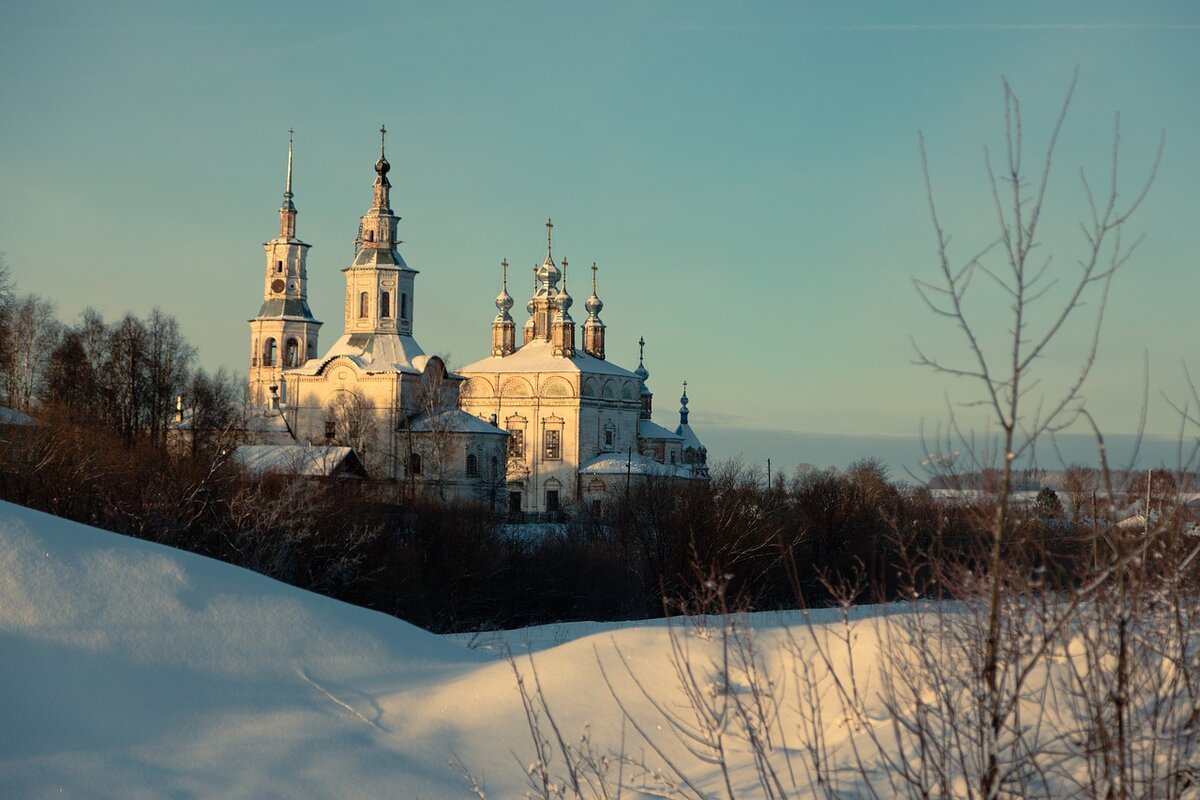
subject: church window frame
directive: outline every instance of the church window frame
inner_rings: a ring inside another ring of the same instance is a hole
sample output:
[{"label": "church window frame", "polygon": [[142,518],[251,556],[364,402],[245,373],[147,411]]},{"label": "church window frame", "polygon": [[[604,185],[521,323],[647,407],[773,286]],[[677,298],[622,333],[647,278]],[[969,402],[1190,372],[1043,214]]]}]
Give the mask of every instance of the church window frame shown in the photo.
[{"label": "church window frame", "polygon": [[614,451],[616,443],[616,435],[617,431],[616,427],[611,421],[605,424],[603,432],[603,449],[606,451]]},{"label": "church window frame", "polygon": [[324,420],[324,428],[325,440],[330,441],[336,437],[336,420],[331,415],[327,415]]},{"label": "church window frame", "polygon": [[402,320],[408,320],[408,297],[407,293],[401,293],[399,313]]},{"label": "church window frame", "polygon": [[547,461],[563,461],[564,430],[565,420],[557,416],[550,416],[542,419],[542,460]]},{"label": "church window frame", "polygon": [[380,295],[380,314],[381,318],[391,318],[391,296],[389,291],[382,291]]},{"label": "church window frame", "polygon": [[374,231],[368,230],[366,234],[365,238],[367,242],[374,242]]},{"label": "church window frame", "polygon": [[266,367],[274,366],[277,346],[276,341],[274,337],[269,337],[264,341],[262,357],[262,365]]},{"label": "church window frame", "polygon": [[562,459],[562,433],[561,429],[555,428],[547,428],[544,432],[544,439],[543,458],[547,461],[557,461]]},{"label": "church window frame", "polygon": [[526,432],[528,421],[525,417],[518,415],[512,415],[505,420],[505,428],[509,435],[507,450],[507,459],[524,461],[526,454]]},{"label": "church window frame", "polygon": [[360,293],[359,302],[359,310],[358,319],[366,319],[369,315],[369,293],[365,291]]},{"label": "church window frame", "polygon": [[421,453],[410,453],[409,462],[409,470],[410,474],[416,476],[422,474],[422,462]]},{"label": "church window frame", "polygon": [[298,339],[294,337],[290,337],[286,342],[284,360],[285,367],[290,368],[295,368],[299,366],[299,343]]},{"label": "church window frame", "polygon": [[468,453],[466,456],[465,471],[466,477],[475,478],[479,477],[480,472],[479,467],[479,460],[477,455],[473,453]]},{"label": "church window frame", "polygon": [[283,260],[277,260],[276,265],[276,273],[283,273]]}]

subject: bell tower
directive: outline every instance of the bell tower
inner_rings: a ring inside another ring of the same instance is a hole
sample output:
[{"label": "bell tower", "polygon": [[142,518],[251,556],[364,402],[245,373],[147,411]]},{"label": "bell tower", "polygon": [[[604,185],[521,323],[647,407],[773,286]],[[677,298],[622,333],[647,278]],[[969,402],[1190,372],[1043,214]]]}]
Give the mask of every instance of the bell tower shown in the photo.
[{"label": "bell tower", "polygon": [[414,304],[414,279],[419,272],[407,265],[398,251],[397,230],[399,219],[390,206],[390,182],[387,176],[391,168],[385,153],[386,127],[381,126],[381,151],[374,168],[377,177],[374,182],[372,207],[361,218],[352,265],[343,270],[346,280],[345,330],[347,334],[389,334],[411,337],[413,333]]},{"label": "bell tower", "polygon": [[263,288],[263,303],[257,316],[249,321],[251,344],[249,374],[249,398],[252,403],[259,406],[271,405],[275,397],[283,399],[282,371],[301,366],[317,353],[319,327],[323,324],[315,319],[307,303],[307,280],[306,261],[309,245],[296,238],[296,208],[293,202],[292,181],[293,151],[293,131],[289,131],[287,170],[278,236],[265,243],[266,264]]}]

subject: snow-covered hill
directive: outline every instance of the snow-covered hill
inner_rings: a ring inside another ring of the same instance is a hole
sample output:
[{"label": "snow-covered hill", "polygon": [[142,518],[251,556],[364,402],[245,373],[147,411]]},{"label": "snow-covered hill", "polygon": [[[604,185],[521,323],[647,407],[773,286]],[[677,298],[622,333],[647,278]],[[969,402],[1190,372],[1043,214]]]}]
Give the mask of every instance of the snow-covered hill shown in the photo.
[{"label": "snow-covered hill", "polygon": [[[750,616],[753,635],[723,638],[721,620],[656,623],[576,623],[477,636],[439,637],[390,617],[311,594],[219,562],[0,503],[0,798],[276,797],[433,798],[473,796],[457,762],[469,769],[490,798],[523,798],[530,784],[526,769],[537,762],[521,694],[504,651],[511,648],[530,695],[535,695],[533,665],[561,740],[575,752],[591,751],[608,780],[635,786],[623,797],[664,797],[653,769],[670,760],[691,782],[683,796],[761,796],[764,783],[779,781],[781,797],[817,797],[816,773],[845,796],[867,796],[864,780],[882,797],[904,792],[897,771],[929,776],[916,756],[917,739],[898,719],[967,726],[975,673],[965,666],[972,621],[961,606],[919,603],[897,609],[856,608],[849,624],[827,612],[806,623],[800,613]],[[1014,785],[1048,796],[1072,796],[1097,778],[1085,768],[1092,710],[1084,701],[1093,674],[1096,703],[1107,704],[1109,657],[1087,660],[1089,638],[1073,633],[1038,662],[1022,692],[1020,746],[1009,747]],[[1175,781],[1199,747],[1185,688],[1167,625],[1133,663],[1144,679],[1133,698],[1130,758],[1147,781]],[[945,792],[958,797],[978,755],[944,730],[926,743],[949,743],[948,770]],[[534,700],[552,776],[564,776],[562,748],[545,708]],[[1024,770],[1030,752],[1053,769]],[[764,745],[757,763],[746,742],[755,736]],[[1195,648],[1182,657],[1194,668]],[[604,756],[624,751],[624,762]]]},{"label": "snow-covered hill", "polygon": [[[0,502],[0,795],[7,797],[468,797],[462,773],[447,764],[454,753],[496,798],[523,796],[533,749],[511,666],[500,655],[505,636],[441,638],[399,620],[302,591],[220,562]],[[623,722],[597,666],[602,663],[633,709],[646,704],[620,660],[654,693],[674,696],[666,631],[661,627],[579,624],[508,633],[515,652],[537,650],[535,666],[563,735],[576,741],[586,728],[600,748],[619,748]]]}]

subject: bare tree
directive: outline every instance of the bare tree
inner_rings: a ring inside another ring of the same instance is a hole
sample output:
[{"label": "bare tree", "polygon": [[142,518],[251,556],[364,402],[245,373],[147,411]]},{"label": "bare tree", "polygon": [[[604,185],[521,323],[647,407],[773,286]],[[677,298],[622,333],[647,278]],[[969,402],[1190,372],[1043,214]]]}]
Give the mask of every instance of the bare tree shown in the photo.
[{"label": "bare tree", "polygon": [[0,354],[5,394],[8,403],[19,410],[29,410],[40,393],[44,375],[45,355],[56,347],[61,333],[61,324],[56,320],[54,302],[34,295],[27,295],[8,304],[4,336],[4,344]]},{"label": "bare tree", "polygon": [[326,438],[330,444],[338,444],[355,448],[364,459],[374,454],[377,429],[375,409],[360,390],[340,391],[327,406],[325,412],[326,432],[332,434]]},{"label": "bare tree", "polygon": [[[1124,228],[1145,197],[1153,181],[1162,151],[1162,139],[1145,183],[1126,204],[1118,203],[1119,115],[1114,125],[1111,162],[1104,190],[1098,194],[1081,170],[1081,178],[1091,217],[1082,224],[1082,250],[1073,267],[1058,267],[1050,257],[1037,257],[1056,147],[1076,84],[1073,78],[1048,140],[1039,170],[1031,175],[1025,166],[1024,133],[1020,104],[1010,85],[1004,81],[1004,145],[998,164],[985,149],[986,175],[995,214],[996,235],[963,261],[955,262],[950,255],[950,239],[940,222],[923,135],[920,148],[927,198],[935,233],[938,279],[914,281],[918,292],[932,313],[947,320],[964,340],[970,355],[965,363],[950,362],[931,355],[915,344],[918,362],[939,373],[972,381],[980,395],[963,405],[983,408],[1000,433],[1000,452],[982,454],[951,414],[950,436],[975,460],[977,468],[990,467],[990,457],[999,458],[1000,479],[992,505],[986,563],[986,585],[979,587],[986,612],[979,666],[981,731],[979,772],[975,777],[978,796],[990,800],[1000,795],[1005,776],[1005,761],[1021,758],[1020,743],[1004,738],[1032,670],[1045,653],[1045,640],[1024,653],[1006,646],[1009,578],[1022,579],[1005,568],[1004,554],[1018,533],[1010,511],[1014,462],[1031,451],[1040,435],[1057,432],[1088,416],[1080,393],[1096,358],[1107,297],[1114,275],[1130,258],[1142,239],[1124,237]],[[1041,398],[1029,408],[1026,401],[1040,380],[1034,368],[1064,324],[1086,304],[1093,310],[1093,333],[1075,378],[1058,395]],[[981,283],[992,286],[1011,312],[1007,340],[995,344],[987,335],[977,305],[967,306],[968,291]],[[1065,623],[1066,616],[1050,620],[1050,629]],[[1040,308],[1043,302],[1058,302],[1054,308]]]}]

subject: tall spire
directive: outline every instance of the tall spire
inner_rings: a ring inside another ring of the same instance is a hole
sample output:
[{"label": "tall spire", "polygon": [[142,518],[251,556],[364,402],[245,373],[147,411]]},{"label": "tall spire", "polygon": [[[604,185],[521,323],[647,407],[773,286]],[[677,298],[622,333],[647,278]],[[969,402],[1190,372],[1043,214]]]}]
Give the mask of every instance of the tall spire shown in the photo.
[{"label": "tall spire", "polygon": [[566,281],[568,262],[565,256],[562,260],[562,289],[554,296],[553,303],[555,308],[551,327],[552,355],[570,358],[575,355],[574,340],[574,323],[569,310],[573,304],[573,300],[567,290]]},{"label": "tall spire", "polygon": [[688,411],[687,382],[685,379],[683,382],[683,391],[680,400],[681,406],[679,410],[681,426],[688,425]]},{"label": "tall spire", "polygon": [[380,129],[381,141],[380,155],[375,165],[377,177],[374,183],[374,209],[390,212],[390,189],[391,185],[386,175],[390,170],[390,165],[386,158],[385,152],[386,142],[386,127],[382,124]]},{"label": "tall spire", "polygon": [[294,129],[289,129],[289,135],[287,169],[286,174],[284,198],[280,210],[280,238],[291,239],[295,237],[296,215],[296,209],[293,203],[292,180],[293,150],[293,143]]},{"label": "tall spire", "polygon": [[289,201],[293,198],[292,187],[293,153],[293,147],[294,129],[289,129],[289,138],[288,153],[287,170],[285,188],[285,200]]},{"label": "tall spire", "polygon": [[597,266],[594,261],[591,267],[592,273],[592,291],[585,303],[588,316],[583,325],[583,350],[594,357],[603,360],[605,356],[604,349],[604,332],[605,326],[598,315],[603,308],[603,303],[597,295]]},{"label": "tall spire", "polygon": [[639,337],[639,362],[638,367],[634,370],[634,374],[638,376],[640,383],[640,397],[641,403],[640,418],[645,419],[650,419],[652,414],[652,400],[653,394],[649,389],[647,383],[649,373],[644,364],[644,352],[645,342],[644,337]]},{"label": "tall spire", "polygon": [[502,290],[494,302],[499,312],[492,323],[492,355],[501,357],[511,354],[515,349],[515,324],[509,312],[514,305],[514,301],[507,291],[507,278],[508,262],[505,258],[501,263],[502,269]]},{"label": "tall spire", "polygon": [[532,331],[526,326],[526,342],[536,339],[549,342],[552,337],[552,328],[557,315],[557,305],[556,298],[559,293],[558,283],[562,273],[552,259],[552,237],[553,221],[548,218],[545,224],[547,231],[547,250],[544,263],[534,266],[534,294],[527,306],[534,320]]}]

